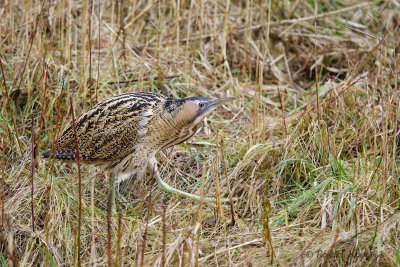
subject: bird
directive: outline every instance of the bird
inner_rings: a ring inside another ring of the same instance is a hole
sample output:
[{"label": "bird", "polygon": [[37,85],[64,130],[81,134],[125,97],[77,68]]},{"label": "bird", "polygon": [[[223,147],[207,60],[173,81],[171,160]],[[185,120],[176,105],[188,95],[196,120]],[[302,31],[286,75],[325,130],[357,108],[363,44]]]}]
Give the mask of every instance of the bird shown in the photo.
[{"label": "bird", "polygon": [[[154,171],[157,181],[163,191],[192,199],[198,202],[203,201],[208,203],[216,200],[212,198],[205,198],[173,188],[163,181],[158,171],[156,156],[157,152],[184,142],[195,134],[204,118],[221,105],[236,98],[232,97],[214,98],[197,96],[178,99],[168,97],[161,94],[150,92],[130,92],[111,97],[95,105],[81,115],[61,133],[51,148],[43,154],[44,158],[51,158],[64,161],[74,161],[77,157],[74,128],[75,123],[76,135],[79,151],[79,158],[81,162],[97,166],[111,174],[118,184],[136,174],[141,178],[149,168]],[[228,201],[226,198],[221,201]]]}]

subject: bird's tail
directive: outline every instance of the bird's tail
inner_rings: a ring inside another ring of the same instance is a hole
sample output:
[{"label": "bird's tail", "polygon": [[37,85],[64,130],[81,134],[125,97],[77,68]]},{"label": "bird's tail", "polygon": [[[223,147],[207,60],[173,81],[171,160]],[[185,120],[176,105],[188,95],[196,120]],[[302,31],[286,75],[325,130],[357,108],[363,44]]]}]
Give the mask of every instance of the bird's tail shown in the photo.
[{"label": "bird's tail", "polygon": [[43,153],[43,157],[45,158],[49,158],[50,157],[54,159],[67,160],[72,160],[76,159],[76,154],[75,152],[65,151],[63,150],[53,151],[53,153],[51,153],[51,150],[46,151],[48,152]]},{"label": "bird's tail", "polygon": [[44,158],[49,158],[50,156],[51,150],[47,150],[49,151],[45,152],[42,154]]}]

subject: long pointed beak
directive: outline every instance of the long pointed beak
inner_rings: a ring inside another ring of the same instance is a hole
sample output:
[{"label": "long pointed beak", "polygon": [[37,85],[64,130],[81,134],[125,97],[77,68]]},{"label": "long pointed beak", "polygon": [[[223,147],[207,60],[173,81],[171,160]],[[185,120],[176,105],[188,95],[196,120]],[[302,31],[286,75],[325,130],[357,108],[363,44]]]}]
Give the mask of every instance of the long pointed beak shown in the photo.
[{"label": "long pointed beak", "polygon": [[219,106],[229,101],[235,100],[237,98],[233,97],[224,97],[226,98],[221,98],[211,99],[207,101],[205,101],[203,106],[200,108],[199,113],[202,114],[206,112],[209,112],[213,110]]}]

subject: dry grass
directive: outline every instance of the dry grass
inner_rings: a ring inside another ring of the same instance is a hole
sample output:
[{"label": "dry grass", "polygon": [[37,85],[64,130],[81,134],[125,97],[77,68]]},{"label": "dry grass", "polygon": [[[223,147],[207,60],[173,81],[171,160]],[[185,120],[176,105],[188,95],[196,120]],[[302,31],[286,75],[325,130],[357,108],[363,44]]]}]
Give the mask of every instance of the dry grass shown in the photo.
[{"label": "dry grass", "polygon": [[[226,266],[249,265],[332,265],[361,266],[374,265],[393,266],[399,263],[400,243],[399,120],[400,94],[399,84],[400,4],[399,0],[379,1],[204,1],[63,1],[5,1],[0,6],[0,58],[4,71],[1,75],[1,120],[3,191],[0,244],[0,261],[4,266],[55,265],[106,265],[109,260],[107,248],[111,244],[111,262],[120,265]],[[201,95],[214,97],[235,96],[238,100],[222,107],[206,121],[200,133],[190,141],[159,154],[163,178],[176,188],[210,197],[215,195],[215,178],[218,173],[221,195],[227,198],[229,189],[238,200],[234,203],[235,221],[233,226],[229,207],[223,207],[221,216],[212,208],[162,193],[150,178],[145,181],[132,180],[121,183],[118,199],[118,213],[111,218],[111,243],[107,243],[107,179],[93,167],[82,165],[82,218],[80,234],[78,239],[79,190],[76,164],[49,162],[40,157],[59,131],[71,122],[70,95],[73,99],[75,116],[107,97],[129,91],[155,91],[174,97]],[[177,74],[178,78],[146,81],[145,77]],[[109,84],[108,82],[138,78],[129,84]],[[32,139],[38,147],[34,152]]]}]

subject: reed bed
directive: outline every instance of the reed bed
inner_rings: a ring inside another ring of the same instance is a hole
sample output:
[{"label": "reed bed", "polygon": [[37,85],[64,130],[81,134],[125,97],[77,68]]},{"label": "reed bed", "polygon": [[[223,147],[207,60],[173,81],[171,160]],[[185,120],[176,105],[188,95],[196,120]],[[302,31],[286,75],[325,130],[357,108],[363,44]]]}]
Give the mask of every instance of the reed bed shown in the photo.
[{"label": "reed bed", "polygon": [[[0,1],[1,124],[2,192],[1,207],[0,260],[3,266],[91,266],[95,265],[142,266],[318,266],[322,265],[365,266],[369,265],[398,266],[400,255],[400,206],[399,123],[400,1],[352,1],[203,0],[59,1]],[[201,131],[187,142],[158,154],[162,176],[170,184],[182,190],[210,197],[216,196],[216,180],[221,197],[233,196],[238,200],[220,210],[161,192],[150,176],[146,180],[131,179],[120,184],[116,211],[108,221],[108,177],[93,166],[48,161],[40,156],[75,116],[110,96],[130,91],[153,91],[173,97],[201,96],[216,97],[235,96],[236,100],[221,107],[205,121]]]}]

